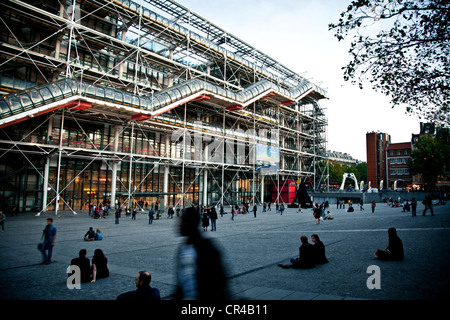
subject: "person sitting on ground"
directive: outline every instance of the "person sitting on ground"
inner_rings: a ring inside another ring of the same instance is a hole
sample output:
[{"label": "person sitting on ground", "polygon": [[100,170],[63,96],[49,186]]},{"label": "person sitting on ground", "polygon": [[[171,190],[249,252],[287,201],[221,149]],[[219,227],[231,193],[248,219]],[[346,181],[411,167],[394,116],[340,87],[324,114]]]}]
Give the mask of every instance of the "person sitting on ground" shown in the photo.
[{"label": "person sitting on ground", "polygon": [[[81,249],[79,252],[79,257],[71,260],[71,265],[73,266],[77,266],[80,268],[81,276],[81,283],[91,282],[91,268],[90,261],[86,256],[87,252],[86,249]],[[69,277],[73,274],[68,274]]]},{"label": "person sitting on ground", "polygon": [[102,231],[98,228],[96,229],[95,240],[102,240],[103,238]]},{"label": "person sitting on ground", "polygon": [[352,206],[350,202],[349,207],[346,212],[354,212],[354,208]]},{"label": "person sitting on ground", "polygon": [[380,260],[403,260],[404,258],[404,251],[402,242],[400,238],[398,237],[397,232],[395,228],[391,228],[389,229],[388,230],[388,235],[389,239],[388,246],[385,250],[380,250],[380,249],[376,251],[376,257]]},{"label": "person sitting on ground", "polygon": [[326,220],[333,220],[334,218],[330,213],[330,211],[327,211],[327,213],[323,219]]},{"label": "person sitting on ground", "polygon": [[95,239],[95,230],[94,232],[93,227],[90,227],[86,234],[84,236],[84,240],[87,241],[94,241]]},{"label": "person sitting on ground", "polygon": [[136,284],[136,290],[123,293],[118,296],[115,300],[161,300],[160,293],[159,289],[150,287],[151,278],[151,274],[146,271],[140,271],[137,276],[135,280]]},{"label": "person sitting on ground", "polygon": [[281,264],[277,265],[285,269],[290,268],[298,268],[303,269],[312,268],[315,266],[314,259],[314,250],[312,245],[308,242],[308,238],[305,234],[300,237],[300,240],[302,244],[299,248],[299,255],[297,258],[293,259],[290,260],[291,264],[289,265],[285,265]]},{"label": "person sitting on ground", "polygon": [[314,244],[313,243],[314,262],[316,264],[323,264],[328,263],[328,261],[325,254],[325,247],[324,245],[317,234],[312,234],[311,239]]},{"label": "person sitting on ground", "polygon": [[101,278],[105,278],[109,276],[109,270],[107,266],[107,259],[101,249],[96,249],[94,252],[94,256],[92,260],[92,270],[93,278],[91,282],[95,282],[96,280]]}]

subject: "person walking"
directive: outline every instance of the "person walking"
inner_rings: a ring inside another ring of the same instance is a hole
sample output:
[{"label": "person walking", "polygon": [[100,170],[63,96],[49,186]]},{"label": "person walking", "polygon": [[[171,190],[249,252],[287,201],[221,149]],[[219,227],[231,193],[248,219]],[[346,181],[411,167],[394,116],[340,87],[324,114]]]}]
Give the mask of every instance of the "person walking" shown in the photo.
[{"label": "person walking", "polygon": [[18,210],[16,205],[13,205],[12,207],[11,214],[11,218],[13,215],[18,216]]},{"label": "person walking", "polygon": [[222,302],[229,298],[226,270],[223,264],[221,254],[215,245],[212,239],[203,237],[199,230],[199,226],[201,218],[199,213],[194,207],[190,207],[185,210],[180,220],[179,227],[179,234],[186,239],[181,245],[176,256],[177,265],[176,268],[177,281],[176,290],[174,296],[175,300],[196,300]]},{"label": "person walking", "polygon": [[42,235],[43,241],[40,247],[40,250],[42,254],[43,260],[42,264],[50,264],[52,256],[53,248],[55,244],[57,229],[53,224],[53,219],[51,218],[47,218],[47,224],[44,229]]},{"label": "person walking", "polygon": [[412,217],[416,217],[417,202],[415,198],[412,198],[411,204],[412,216]]},{"label": "person walking", "polygon": [[423,212],[423,215],[424,217],[426,212],[429,208],[430,210],[431,216],[434,216],[432,200],[431,195],[427,195],[429,196],[426,196],[424,201],[423,202],[424,206],[425,204],[425,208]]},{"label": "person walking", "polygon": [[168,218],[173,219],[174,211],[172,206],[170,206],[168,210]]},{"label": "person walking", "polygon": [[233,220],[234,222],[235,210],[233,206],[231,208],[231,213],[232,217],[231,215],[231,220]]},{"label": "person walking", "polygon": [[149,214],[149,224],[153,224],[152,223],[154,219],[154,216],[155,212],[152,207],[150,207]]},{"label": "person walking", "polygon": [[360,211],[363,211],[364,210],[363,205],[364,204],[363,199],[360,199],[360,204],[359,202],[360,206]]},{"label": "person walking", "polygon": [[115,213],[115,224],[119,224],[119,221],[121,213],[121,208],[116,208]]},{"label": "person walking", "polygon": [[313,210],[313,215],[316,221],[316,224],[320,224],[321,210],[318,203],[317,203],[315,208]]},{"label": "person walking", "polygon": [[0,224],[2,228],[2,232],[6,231],[5,230],[5,227],[4,227],[6,219],[6,215],[2,213],[4,212],[0,211]]},{"label": "person walking", "polygon": [[372,200],[371,205],[372,213],[374,213],[376,205],[375,200]]},{"label": "person walking", "polygon": [[218,217],[217,214],[215,207],[212,207],[210,211],[211,228],[211,231],[216,231],[216,221]]},{"label": "person walking", "polygon": [[253,207],[254,217],[256,218],[257,207],[256,202]]},{"label": "person walking", "polygon": [[202,223],[203,231],[207,231],[207,229],[209,226],[209,217],[208,212],[205,207],[205,209],[203,209],[202,219]]}]

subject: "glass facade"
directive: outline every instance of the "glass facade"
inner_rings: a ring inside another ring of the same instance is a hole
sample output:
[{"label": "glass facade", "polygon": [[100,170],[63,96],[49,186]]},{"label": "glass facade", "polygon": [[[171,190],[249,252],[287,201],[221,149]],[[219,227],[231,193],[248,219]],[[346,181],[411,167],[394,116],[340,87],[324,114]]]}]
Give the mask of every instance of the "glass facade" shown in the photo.
[{"label": "glass facade", "polygon": [[[15,175],[3,185],[2,192],[3,201],[19,204],[20,211],[41,210],[43,205],[45,165],[49,162],[46,210],[51,211],[56,210],[56,194],[59,156],[57,151],[62,137],[61,144],[64,150],[61,154],[59,185],[60,194],[59,203],[59,210],[87,210],[90,204],[110,204],[114,164],[116,162],[116,204],[129,206],[128,199],[128,189],[132,190],[132,207],[138,202],[148,205],[159,202],[167,196],[167,206],[183,205],[183,193],[185,205],[198,204],[239,204],[243,201],[251,201],[253,196],[260,200],[260,177],[254,178],[252,169],[247,171],[216,168],[205,169],[200,166],[193,167],[184,166],[180,163],[167,165],[161,162],[161,158],[183,157],[182,144],[170,140],[169,134],[145,130],[138,125],[134,127],[116,127],[107,123],[101,123],[65,116],[62,135],[60,131],[62,115],[60,114],[43,123],[33,119],[23,124],[10,126],[0,134],[0,139],[6,139],[11,136],[25,144],[32,142],[45,145],[48,135],[48,145],[54,148],[51,157],[30,157],[28,165],[24,159],[20,164],[14,161],[14,154],[4,154],[4,161],[0,169],[5,172],[25,171],[22,176]],[[271,192],[270,179],[267,177],[264,199],[270,199]],[[195,159],[195,147],[191,145],[191,158]],[[111,159],[111,154],[119,155],[121,160]],[[16,196],[9,196],[15,190],[21,190]],[[52,130],[47,133],[48,121]],[[114,142],[118,130],[118,140]],[[95,155],[98,150],[102,155]],[[245,162],[248,166],[248,157]]]},{"label": "glass facade", "polygon": [[[20,211],[86,209],[91,204],[114,202],[124,205],[162,203],[169,205],[186,204],[239,204],[243,201],[270,201],[274,186],[278,187],[280,180],[288,181],[311,176],[316,180],[316,157],[324,154],[326,144],[325,115],[317,102],[328,97],[326,91],[229,33],[199,16],[191,23],[190,14],[178,14],[183,9],[178,3],[167,0],[167,6],[147,1],[144,6],[128,0],[94,1],[69,7],[76,2],[36,1],[26,0],[3,8],[3,21],[7,28],[0,29],[0,88],[4,95],[0,100],[0,163],[0,209],[18,205]],[[255,152],[258,145],[276,146],[278,156],[276,161],[259,159]],[[22,43],[31,44],[24,54]],[[13,32],[18,25],[25,26],[20,32]],[[61,193],[56,204],[56,190]]]}]

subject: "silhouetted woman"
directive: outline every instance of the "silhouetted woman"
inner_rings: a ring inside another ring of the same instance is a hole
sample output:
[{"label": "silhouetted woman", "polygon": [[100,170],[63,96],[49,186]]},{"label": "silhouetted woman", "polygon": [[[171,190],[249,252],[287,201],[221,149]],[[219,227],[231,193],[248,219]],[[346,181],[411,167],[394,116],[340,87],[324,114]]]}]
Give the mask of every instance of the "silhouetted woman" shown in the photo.
[{"label": "silhouetted woman", "polygon": [[314,260],[315,264],[323,264],[328,263],[328,261],[325,254],[325,247],[324,245],[317,234],[313,234],[311,237],[312,242],[314,243],[313,246],[313,252]]},{"label": "silhouetted woman", "polygon": [[96,282],[96,279],[105,278],[109,276],[109,270],[107,266],[107,259],[101,249],[96,249],[92,260],[92,270],[93,278],[92,282]]},{"label": "silhouetted woman", "polygon": [[381,260],[403,260],[404,258],[404,254],[403,245],[401,240],[398,236],[395,228],[389,228],[388,231],[389,240],[388,247],[384,250],[377,250],[376,253],[377,258]]}]

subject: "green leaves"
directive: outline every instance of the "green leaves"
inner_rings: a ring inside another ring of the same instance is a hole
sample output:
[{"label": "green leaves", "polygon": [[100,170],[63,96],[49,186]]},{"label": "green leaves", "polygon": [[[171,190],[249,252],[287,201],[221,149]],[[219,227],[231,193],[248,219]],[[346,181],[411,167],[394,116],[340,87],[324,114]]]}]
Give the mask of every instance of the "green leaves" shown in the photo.
[{"label": "green leaves", "polygon": [[443,175],[448,169],[448,160],[450,157],[450,148],[448,144],[445,140],[433,137],[434,136],[422,136],[412,152],[410,161],[408,163],[411,173],[415,175],[418,174],[422,175],[423,180],[430,188],[434,188],[439,175]]}]

